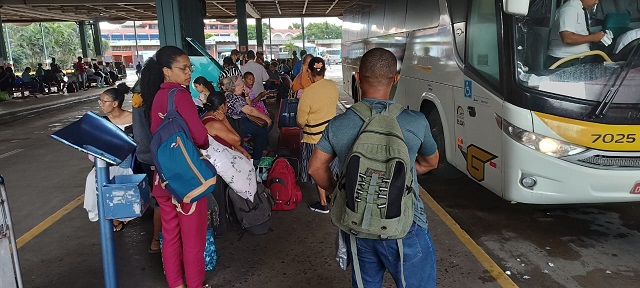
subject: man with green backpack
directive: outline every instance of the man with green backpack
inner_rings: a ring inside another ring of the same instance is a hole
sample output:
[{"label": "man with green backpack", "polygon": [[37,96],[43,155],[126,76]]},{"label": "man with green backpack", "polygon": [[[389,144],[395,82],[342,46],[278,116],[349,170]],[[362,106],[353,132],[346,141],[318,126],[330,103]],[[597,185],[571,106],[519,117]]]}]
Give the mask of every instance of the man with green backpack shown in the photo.
[{"label": "man with green backpack", "polygon": [[[422,113],[406,109],[390,100],[391,88],[400,78],[396,68],[397,58],[390,51],[380,48],[373,48],[362,56],[356,78],[359,83],[363,100],[355,104],[344,113],[334,118],[328,125],[310,160],[309,172],[317,184],[328,191],[334,191],[331,206],[332,222],[341,229],[341,238],[346,242],[352,264],[352,287],[381,287],[385,271],[389,271],[398,287],[436,287],[436,266],[435,249],[429,232],[423,203],[419,195],[417,175],[425,173],[437,167],[439,157],[436,144],[431,135],[429,125]],[[334,179],[328,166],[336,156],[342,164],[339,179]]]}]

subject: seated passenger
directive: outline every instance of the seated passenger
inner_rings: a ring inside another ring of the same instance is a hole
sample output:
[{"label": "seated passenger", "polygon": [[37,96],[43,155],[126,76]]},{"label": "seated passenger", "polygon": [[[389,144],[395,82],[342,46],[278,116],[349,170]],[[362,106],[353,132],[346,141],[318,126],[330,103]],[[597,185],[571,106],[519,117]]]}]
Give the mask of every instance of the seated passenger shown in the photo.
[{"label": "seated passenger", "polygon": [[246,89],[249,91],[248,96],[247,102],[251,104],[251,106],[255,108],[265,115],[269,116],[268,112],[264,103],[263,100],[269,93],[269,91],[263,91],[256,95],[254,88],[255,80],[254,74],[251,72],[245,72],[243,78],[245,85]]},{"label": "seated passenger", "polygon": [[232,127],[225,115],[227,111],[227,103],[225,95],[221,92],[217,91],[213,91],[213,93],[209,94],[204,105],[204,107],[207,112],[201,117],[203,123],[207,129],[209,135],[211,135],[216,141],[225,146],[239,152],[244,155],[247,159],[251,159],[251,157],[245,149],[241,145],[241,137]]},{"label": "seated passenger", "polygon": [[[602,41],[604,45],[609,45],[612,40],[612,34],[601,31],[591,34],[589,30],[590,26],[588,22],[588,10],[593,8],[598,2],[598,0],[569,0],[562,5],[558,10],[554,21],[551,28],[548,54],[545,60],[545,67],[549,67],[556,62],[566,57],[571,56],[590,51],[590,43]],[[594,62],[594,58],[596,60],[601,56],[589,56],[580,59],[576,59],[574,64]]]},{"label": "seated passenger", "polygon": [[254,147],[252,157],[255,161],[259,161],[263,155],[263,153],[269,145],[269,139],[268,137],[269,127],[261,127],[249,120],[247,115],[251,115],[266,121],[267,126],[271,126],[272,122],[270,118],[248,104],[245,95],[249,92],[244,90],[244,83],[240,77],[232,76],[222,79],[222,86],[225,93],[227,104],[227,109],[226,116],[238,121],[242,128],[242,133],[239,131],[238,135],[251,134],[254,138]]},{"label": "seated passenger", "polygon": [[22,75],[23,85],[29,89],[31,93],[36,94],[39,92],[43,92],[44,88],[40,82],[30,74],[33,70],[29,67],[26,67],[23,72]]}]

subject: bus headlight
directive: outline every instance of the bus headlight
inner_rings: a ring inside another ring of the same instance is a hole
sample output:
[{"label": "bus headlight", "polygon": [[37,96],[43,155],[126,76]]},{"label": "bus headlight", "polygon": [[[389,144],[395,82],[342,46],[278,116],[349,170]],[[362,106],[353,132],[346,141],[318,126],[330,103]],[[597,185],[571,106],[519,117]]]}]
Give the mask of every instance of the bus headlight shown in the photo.
[{"label": "bus headlight", "polygon": [[525,130],[514,125],[503,119],[502,120],[502,129],[504,133],[517,142],[532,149],[557,158],[574,155],[587,150],[587,148],[564,141],[552,138]]}]

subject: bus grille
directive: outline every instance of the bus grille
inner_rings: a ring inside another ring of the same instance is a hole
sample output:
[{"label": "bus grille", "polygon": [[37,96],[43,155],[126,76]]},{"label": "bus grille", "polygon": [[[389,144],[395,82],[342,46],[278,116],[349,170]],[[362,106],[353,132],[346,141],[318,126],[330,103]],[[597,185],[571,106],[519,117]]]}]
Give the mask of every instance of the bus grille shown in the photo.
[{"label": "bus grille", "polygon": [[599,166],[603,168],[617,168],[615,167],[624,168],[640,168],[640,157],[631,157],[611,156],[595,155],[583,159],[579,159],[578,161],[589,164]]}]

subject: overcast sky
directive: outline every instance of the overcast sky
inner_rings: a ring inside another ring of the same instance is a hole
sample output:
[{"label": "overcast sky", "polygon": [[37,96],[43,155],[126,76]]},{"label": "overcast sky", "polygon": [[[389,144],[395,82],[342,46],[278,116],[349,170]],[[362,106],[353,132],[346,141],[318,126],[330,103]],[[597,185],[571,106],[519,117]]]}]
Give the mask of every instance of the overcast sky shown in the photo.
[{"label": "overcast sky", "polygon": [[[271,26],[275,29],[287,29],[291,23],[301,23],[300,18],[271,18]],[[333,24],[340,26],[342,25],[342,21],[336,17],[323,17],[321,18],[305,18],[305,24],[311,23],[322,22],[326,21]],[[108,29],[113,29],[117,27],[117,25],[109,24],[111,23],[101,22],[100,24],[101,28]],[[247,21],[248,24],[255,24],[255,19],[249,18]],[[263,19],[263,23],[268,23],[268,19]]]}]

